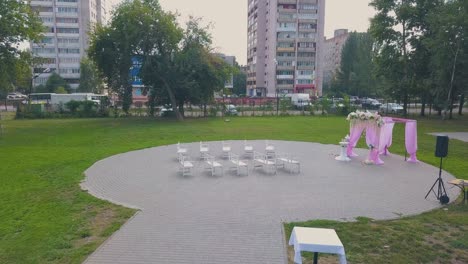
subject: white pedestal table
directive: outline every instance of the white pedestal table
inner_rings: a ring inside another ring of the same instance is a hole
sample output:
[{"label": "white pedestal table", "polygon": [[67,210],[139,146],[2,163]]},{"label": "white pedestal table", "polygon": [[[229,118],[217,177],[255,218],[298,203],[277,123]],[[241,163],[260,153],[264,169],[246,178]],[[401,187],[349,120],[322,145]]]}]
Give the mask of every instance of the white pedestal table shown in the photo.
[{"label": "white pedestal table", "polygon": [[334,229],[312,228],[298,227],[294,227],[289,241],[289,245],[293,245],[295,253],[294,262],[300,264],[302,264],[301,252],[304,251],[314,252],[314,264],[317,264],[318,260],[318,253],[323,253],[336,254],[340,255],[340,264],[347,264],[346,260],[345,251],[343,246],[339,238]]}]

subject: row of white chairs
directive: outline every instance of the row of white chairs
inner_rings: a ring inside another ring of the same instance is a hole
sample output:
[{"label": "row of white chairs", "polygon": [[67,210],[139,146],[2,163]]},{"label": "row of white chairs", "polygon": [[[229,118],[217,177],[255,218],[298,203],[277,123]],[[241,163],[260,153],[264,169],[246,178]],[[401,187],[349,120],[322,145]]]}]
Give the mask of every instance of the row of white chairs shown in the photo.
[{"label": "row of white chairs", "polygon": [[[199,147],[200,155],[201,159],[205,160],[210,154],[210,147],[208,143],[201,141]],[[230,142],[222,141],[222,157],[226,159],[230,157],[230,154],[232,150]],[[249,144],[247,140],[244,140],[244,155],[253,158],[254,156],[254,147],[250,144]],[[189,154],[189,149],[185,145],[181,145],[180,142],[177,145],[177,153],[179,157],[179,161],[181,156],[185,156]],[[270,156],[275,155],[275,148],[273,144],[272,145],[267,139],[265,142],[265,153]]]},{"label": "row of white chairs", "polygon": [[[265,153],[262,153],[254,151],[253,146],[244,141],[244,155],[252,156],[254,169],[259,168],[264,169],[267,173],[271,172],[276,174],[279,167],[289,171],[290,173],[295,172],[300,173],[300,161],[290,154],[284,153],[275,153],[274,146],[267,141],[265,143]],[[209,153],[209,144],[200,141],[200,154],[206,169],[210,171],[213,177],[217,171],[221,171],[222,176],[224,173],[224,169],[222,164],[216,161],[214,156]],[[249,171],[247,161],[241,160],[240,156],[232,153],[230,144],[223,141],[222,144],[223,158],[227,156],[229,159],[231,165],[229,169],[236,170],[236,174],[239,176],[244,168],[247,176]],[[177,148],[178,157],[180,166],[180,170],[183,176],[187,176],[191,175],[196,166],[194,161],[190,159],[188,154],[189,152],[187,148],[178,143]]]}]

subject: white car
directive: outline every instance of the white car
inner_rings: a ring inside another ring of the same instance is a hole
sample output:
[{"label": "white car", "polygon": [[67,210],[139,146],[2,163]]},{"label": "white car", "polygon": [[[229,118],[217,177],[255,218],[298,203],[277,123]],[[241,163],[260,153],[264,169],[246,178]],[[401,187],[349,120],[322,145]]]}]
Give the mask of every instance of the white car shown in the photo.
[{"label": "white car", "polygon": [[388,113],[397,114],[401,113],[403,112],[403,108],[401,105],[394,103],[387,103],[380,106],[380,112],[388,114]]},{"label": "white car", "polygon": [[18,100],[27,99],[27,96],[23,94],[19,93],[15,93],[17,92],[13,93],[10,93],[7,95],[7,99],[10,100]]}]

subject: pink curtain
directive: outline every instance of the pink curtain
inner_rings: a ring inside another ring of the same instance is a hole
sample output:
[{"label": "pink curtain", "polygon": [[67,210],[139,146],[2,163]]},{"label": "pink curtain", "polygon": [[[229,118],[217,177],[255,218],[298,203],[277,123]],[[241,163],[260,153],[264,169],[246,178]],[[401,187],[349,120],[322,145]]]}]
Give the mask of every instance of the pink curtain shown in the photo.
[{"label": "pink curtain", "polygon": [[351,126],[350,131],[350,140],[347,149],[347,155],[350,157],[354,157],[359,156],[353,152],[353,150],[360,138],[365,128],[366,131],[366,142],[368,146],[371,145],[375,147],[370,151],[369,155],[369,159],[373,161],[376,164],[380,165],[385,163],[380,159],[379,153],[380,137],[380,128],[375,125],[368,126],[370,125],[363,123],[358,123]]},{"label": "pink curtain", "polygon": [[385,163],[380,159],[379,151],[380,145],[380,131],[381,129],[376,125],[371,125],[373,126],[368,126],[366,130],[366,142],[368,146],[372,145],[374,147],[370,150],[369,159],[375,163],[373,164],[381,165]]},{"label": "pink curtain", "polygon": [[365,127],[363,124],[357,123],[359,124],[351,125],[350,130],[350,134],[349,143],[347,149],[347,155],[350,157],[354,157],[359,156],[353,152],[353,150],[360,138]]},{"label": "pink curtain", "polygon": [[379,149],[379,153],[384,155],[388,155],[390,154],[388,150],[388,149],[392,144],[393,131],[395,123],[393,122],[392,118],[385,117],[384,120],[385,124],[384,125],[381,129],[380,145]]},{"label": "pink curtain", "polygon": [[408,162],[410,162],[414,163],[418,162],[416,155],[417,149],[418,149],[417,144],[417,123],[415,120],[411,120],[406,123],[405,132],[405,143],[406,149],[409,154],[409,157]]}]

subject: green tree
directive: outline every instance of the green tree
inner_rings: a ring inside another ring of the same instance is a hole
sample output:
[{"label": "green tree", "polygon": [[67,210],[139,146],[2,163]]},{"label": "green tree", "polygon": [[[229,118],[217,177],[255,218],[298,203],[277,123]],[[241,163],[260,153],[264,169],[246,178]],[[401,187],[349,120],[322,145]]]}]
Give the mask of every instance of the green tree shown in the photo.
[{"label": "green tree", "polygon": [[63,86],[60,86],[56,88],[54,92],[58,94],[65,94],[69,93],[67,91]]},{"label": "green tree", "polygon": [[40,92],[52,93],[56,92],[59,87],[63,88],[66,90],[70,90],[70,86],[69,85],[61,76],[54,72],[51,75],[48,79],[44,87],[45,90]]},{"label": "green tree", "polygon": [[88,93],[96,93],[98,94],[102,92],[103,88],[103,84],[99,75],[97,71],[96,67],[92,61],[84,57],[80,63],[80,83],[78,89],[79,92]]},{"label": "green tree", "polygon": [[336,79],[332,80],[330,91],[337,96],[342,96],[342,94],[347,94],[361,96],[374,96],[378,95],[378,91],[375,90],[375,79],[373,73],[374,64],[373,63],[373,49],[374,41],[368,33],[363,33],[351,32],[348,39],[343,47],[340,67],[337,73]]},{"label": "green tree", "polygon": [[[144,64],[148,64],[158,68],[157,74],[162,76],[149,76],[147,82],[156,87],[164,87],[167,91],[174,108],[177,106],[171,80],[178,77],[171,73],[173,68],[174,60],[174,54],[182,37],[182,30],[177,26],[175,15],[162,10],[157,0],[134,0],[122,3],[116,10],[109,26],[97,27],[91,38],[91,43],[89,51],[89,56],[96,64],[108,87],[122,98],[124,111],[127,112],[132,102],[132,89],[129,71],[133,64],[131,59],[136,56],[140,57],[144,55],[151,56],[151,59],[145,58]],[[156,94],[150,94],[150,98],[156,98]],[[175,109],[176,115],[181,119],[177,109]]]},{"label": "green tree", "polygon": [[377,73],[394,83],[394,93],[403,95],[404,109],[405,116],[407,112],[409,85],[412,83],[408,80],[410,75],[408,65],[409,63],[411,38],[417,34],[417,29],[415,23],[411,20],[415,18],[414,14],[417,0],[374,0],[369,4],[374,7],[377,13],[371,20],[370,32],[376,42],[378,48],[376,57]]},{"label": "green tree", "polygon": [[463,101],[463,95],[467,92],[468,74],[467,70],[468,64],[468,6],[467,1],[457,0],[448,1],[441,5],[428,16],[428,19],[433,33],[433,37],[425,39],[425,44],[432,55],[430,63],[435,82],[435,89],[434,94],[437,101],[441,102],[439,107],[444,109],[444,119],[449,111],[449,118],[452,118],[452,111],[454,102],[458,95],[462,95],[459,100]]},{"label": "green tree", "polygon": [[5,93],[14,88],[14,86],[19,84],[23,86],[17,78],[24,73],[21,68],[25,68],[21,65],[29,62],[25,57],[25,52],[21,52],[18,47],[18,44],[24,41],[35,41],[40,38],[40,34],[43,30],[42,23],[31,9],[28,3],[24,1],[10,0],[2,0],[0,3],[0,92]]},{"label": "green tree", "polygon": [[241,71],[240,67],[237,65],[236,64],[236,69],[233,76],[233,93],[237,95],[245,95],[247,90],[247,75],[245,72]]}]

